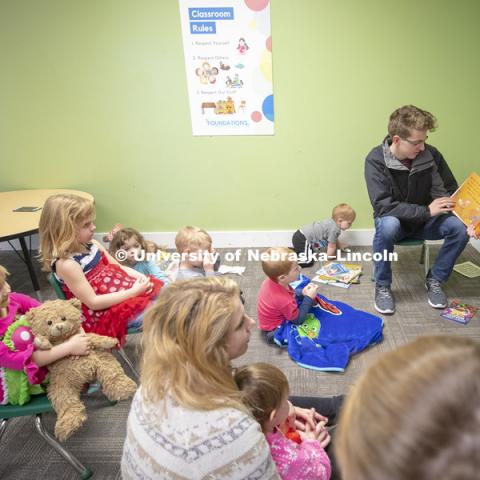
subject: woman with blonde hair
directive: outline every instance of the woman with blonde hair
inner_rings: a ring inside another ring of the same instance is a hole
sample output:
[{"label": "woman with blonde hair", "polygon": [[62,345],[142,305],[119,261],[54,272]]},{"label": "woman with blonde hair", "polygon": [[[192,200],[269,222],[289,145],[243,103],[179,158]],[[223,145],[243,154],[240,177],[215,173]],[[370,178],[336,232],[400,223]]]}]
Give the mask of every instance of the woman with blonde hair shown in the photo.
[{"label": "woman with blonde hair", "polygon": [[[127,425],[127,432],[122,461],[122,474],[124,479],[180,478],[191,479],[233,479],[256,478],[265,480],[278,478],[268,445],[259,425],[242,401],[242,395],[233,379],[231,361],[245,353],[255,321],[245,314],[238,285],[232,279],[217,277],[207,277],[176,282],[161,291],[156,304],[145,316],[143,341],[144,345],[140,387],[132,403]],[[297,408],[296,413],[310,422],[322,417],[313,412]]]},{"label": "woman with blonde hair", "polygon": [[155,306],[146,314],[144,321],[144,354],[142,363],[141,386],[133,401],[127,424],[127,434],[122,461],[122,475],[124,479],[181,478],[251,478],[274,479],[278,478],[267,444],[257,423],[248,413],[231,373],[230,360],[245,353],[254,321],[245,314],[238,286],[233,280],[214,277],[176,282],[162,291]]},{"label": "woman with blonde hair", "polygon": [[426,336],[418,339],[393,351],[386,353],[363,374],[346,400],[339,423],[335,445],[337,457],[344,480],[428,480],[432,479],[453,480],[471,480],[479,478],[480,466],[480,344],[471,339],[445,336]]}]

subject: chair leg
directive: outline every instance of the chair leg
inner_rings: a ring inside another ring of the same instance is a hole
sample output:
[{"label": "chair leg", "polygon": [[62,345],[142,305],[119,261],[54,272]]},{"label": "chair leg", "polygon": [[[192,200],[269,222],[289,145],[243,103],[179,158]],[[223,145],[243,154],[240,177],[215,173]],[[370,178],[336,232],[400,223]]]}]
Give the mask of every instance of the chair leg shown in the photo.
[{"label": "chair leg", "polygon": [[42,418],[41,414],[37,414],[35,420],[35,425],[38,432],[46,442],[66,460],[80,475],[81,479],[89,479],[92,475],[92,471],[88,468],[83,465],[78,459],[71,454],[58,443],[46,430],[43,424]]},{"label": "chair leg", "polygon": [[6,429],[8,419],[2,419],[0,423],[0,441]]},{"label": "chair leg", "polygon": [[131,370],[137,382],[139,381],[140,377],[132,362],[125,352],[123,348],[122,347],[118,349],[118,353],[127,364]]},{"label": "chair leg", "polygon": [[430,269],[430,261],[429,244],[425,242],[424,245],[424,263],[425,271],[425,275],[426,277]]},{"label": "chair leg", "polygon": [[419,263],[424,265],[425,275],[426,277],[430,269],[429,264],[430,257],[429,252],[429,246],[425,241],[422,246],[421,254]]}]

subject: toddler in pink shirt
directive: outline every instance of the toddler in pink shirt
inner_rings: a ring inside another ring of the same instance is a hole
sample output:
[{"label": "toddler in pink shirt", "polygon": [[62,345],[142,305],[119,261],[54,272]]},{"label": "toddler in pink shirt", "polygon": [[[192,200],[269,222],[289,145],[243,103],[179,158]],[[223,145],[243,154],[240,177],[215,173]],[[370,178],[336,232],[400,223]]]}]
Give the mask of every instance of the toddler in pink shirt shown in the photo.
[{"label": "toddler in pink shirt", "polygon": [[288,400],[289,388],[288,381],[282,371],[272,365],[264,363],[255,363],[248,366],[237,369],[234,376],[235,381],[242,393],[244,402],[261,426],[269,444],[272,457],[282,480],[329,480],[331,475],[331,464],[327,454],[324,449],[330,443],[330,436],[325,426],[326,421],[322,420],[317,422],[314,429],[307,425],[305,431],[299,431],[300,443],[290,440],[282,431],[281,426],[287,422],[291,425],[295,424],[294,409]]}]

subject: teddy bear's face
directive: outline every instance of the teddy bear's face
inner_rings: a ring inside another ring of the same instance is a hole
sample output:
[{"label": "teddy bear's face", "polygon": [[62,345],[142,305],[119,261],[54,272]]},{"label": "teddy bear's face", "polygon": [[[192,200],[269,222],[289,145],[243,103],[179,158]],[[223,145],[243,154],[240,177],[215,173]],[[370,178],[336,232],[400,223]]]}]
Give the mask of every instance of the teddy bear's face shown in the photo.
[{"label": "teddy bear's face", "polygon": [[46,339],[53,345],[61,343],[65,340],[78,332],[81,326],[83,317],[82,316],[80,300],[75,299],[69,300],[60,300],[48,301],[40,306],[30,310],[27,314],[27,318],[31,325],[34,336]]}]

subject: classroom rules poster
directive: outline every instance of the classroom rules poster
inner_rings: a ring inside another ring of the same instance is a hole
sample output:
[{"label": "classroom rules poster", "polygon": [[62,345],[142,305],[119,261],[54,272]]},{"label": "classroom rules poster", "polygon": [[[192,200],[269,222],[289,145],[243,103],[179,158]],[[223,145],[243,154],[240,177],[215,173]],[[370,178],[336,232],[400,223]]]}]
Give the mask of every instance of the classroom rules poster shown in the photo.
[{"label": "classroom rules poster", "polygon": [[272,78],[272,45],[269,0],[233,0],[227,1],[179,0],[187,82],[190,106],[193,135],[203,136],[230,135],[274,135],[273,85]]}]

